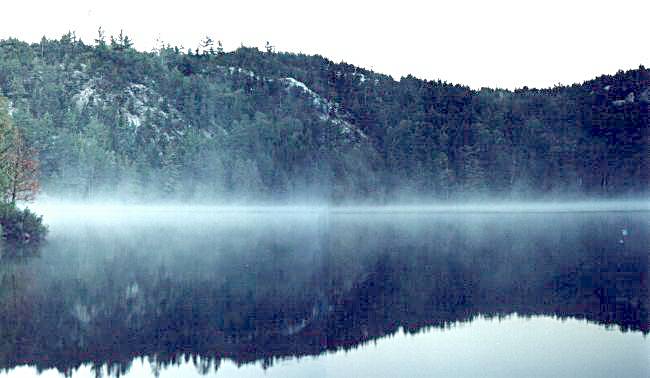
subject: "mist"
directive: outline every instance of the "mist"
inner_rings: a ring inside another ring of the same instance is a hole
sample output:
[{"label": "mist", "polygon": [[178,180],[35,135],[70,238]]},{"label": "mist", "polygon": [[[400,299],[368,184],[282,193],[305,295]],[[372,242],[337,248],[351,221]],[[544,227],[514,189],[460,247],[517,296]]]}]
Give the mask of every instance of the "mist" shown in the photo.
[{"label": "mist", "polygon": [[383,214],[408,213],[447,213],[451,214],[492,213],[569,213],[592,212],[650,212],[650,199],[633,198],[624,200],[609,200],[605,199],[572,201],[514,201],[492,200],[456,202],[452,201],[430,202],[412,200],[401,203],[377,205],[367,205],[362,200],[360,205],[344,204],[338,205],[315,201],[282,202],[274,204],[265,203],[239,204],[181,202],[173,201],[154,201],[150,203],[134,202],[127,200],[82,201],[60,200],[49,197],[44,197],[33,203],[21,203],[20,207],[29,208],[49,219],[58,219],[67,217],[78,218],[117,218],[137,222],[143,217],[156,216],[173,218],[177,215],[199,219],[217,214],[232,216],[251,214],[275,214],[292,215],[309,214],[316,215],[329,213],[340,214],[368,213]]},{"label": "mist", "polygon": [[[306,364],[304,356],[324,364],[330,354],[343,350],[354,356],[390,342],[408,352],[414,343],[433,338],[459,346],[472,336],[480,344],[492,339],[479,332],[441,338],[439,331],[483,326],[488,332],[534,336],[515,324],[544,324],[544,339],[564,346],[566,333],[588,326],[595,332],[607,331],[583,339],[601,350],[610,350],[613,336],[619,338],[631,361],[614,369],[632,376],[645,369],[637,360],[647,345],[647,287],[637,277],[647,276],[648,211],[646,202],[614,203],[555,203],[513,203],[413,207],[247,206],[37,203],[32,206],[49,221],[50,234],[38,256],[14,263],[8,259],[1,272],[4,282],[18,282],[1,290],[9,305],[0,320],[17,324],[16,338],[4,338],[1,345],[15,358],[0,362],[1,369],[27,365],[74,375],[78,369],[108,370],[110,375],[125,374],[144,356],[154,370],[175,369],[184,357],[200,371],[215,373],[225,369],[239,375],[258,364],[275,373],[288,363]],[[603,355],[574,355],[572,366],[601,366]],[[555,361],[554,354],[539,351],[534,361],[549,361]],[[498,369],[509,372],[510,364],[501,364]],[[243,370],[224,368],[233,364]]]}]

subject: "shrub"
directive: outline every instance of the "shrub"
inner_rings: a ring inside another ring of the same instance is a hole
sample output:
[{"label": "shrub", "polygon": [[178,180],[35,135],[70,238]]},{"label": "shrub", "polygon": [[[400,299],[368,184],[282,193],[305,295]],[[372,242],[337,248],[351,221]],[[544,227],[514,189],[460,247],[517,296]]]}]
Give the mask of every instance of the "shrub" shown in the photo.
[{"label": "shrub", "polygon": [[35,214],[28,209],[22,210],[11,204],[0,204],[0,236],[8,243],[24,244],[39,243],[43,241],[48,229],[42,222],[42,217]]}]

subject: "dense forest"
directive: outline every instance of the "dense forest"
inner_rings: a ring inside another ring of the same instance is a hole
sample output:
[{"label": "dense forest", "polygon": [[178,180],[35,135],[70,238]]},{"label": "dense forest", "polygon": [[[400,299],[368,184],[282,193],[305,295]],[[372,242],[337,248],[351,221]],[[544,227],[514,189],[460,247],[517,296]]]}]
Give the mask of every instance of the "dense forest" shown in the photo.
[{"label": "dense forest", "polygon": [[42,191],[49,196],[89,199],[112,198],[227,201],[304,200],[319,199],[337,202],[362,199],[377,202],[410,198],[450,199],[475,196],[518,198],[546,196],[614,196],[646,194],[648,186],[650,71],[644,67],[597,78],[582,84],[541,89],[473,89],[440,81],[426,81],[410,76],[397,79],[343,63],[335,63],[323,57],[277,52],[269,45],[265,51],[244,47],[225,53],[220,44],[207,37],[195,51],[162,44],[149,53],[134,49],[132,40],[124,34],[108,38],[100,30],[96,40],[88,45],[70,33],[57,40],[44,39],[31,45],[14,39],[0,41],[0,96],[6,98],[4,107],[39,167]]}]

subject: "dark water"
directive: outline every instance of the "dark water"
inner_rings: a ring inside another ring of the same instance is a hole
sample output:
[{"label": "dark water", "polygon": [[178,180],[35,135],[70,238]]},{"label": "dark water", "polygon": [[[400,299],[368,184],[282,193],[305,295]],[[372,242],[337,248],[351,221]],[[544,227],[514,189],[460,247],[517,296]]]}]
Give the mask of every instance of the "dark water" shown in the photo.
[{"label": "dark water", "polygon": [[48,244],[35,256],[18,259],[4,257],[0,268],[0,376],[60,375],[195,376],[201,374],[221,376],[592,376],[648,377],[650,373],[648,330],[648,259],[650,242],[649,213],[435,214],[217,213],[208,209],[168,209],[156,210],[86,212],[61,210],[48,216],[51,230]]}]

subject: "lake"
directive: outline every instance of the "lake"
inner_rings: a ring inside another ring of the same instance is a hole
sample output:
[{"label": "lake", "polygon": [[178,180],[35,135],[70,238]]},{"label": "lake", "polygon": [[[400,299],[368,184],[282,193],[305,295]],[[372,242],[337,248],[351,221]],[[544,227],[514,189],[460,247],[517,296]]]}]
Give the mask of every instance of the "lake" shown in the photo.
[{"label": "lake", "polygon": [[0,377],[50,376],[97,377],[199,376],[270,377],[431,376],[650,377],[648,266],[650,239],[650,212],[628,211],[544,208],[492,209],[409,209],[245,208],[51,205],[36,207],[51,228],[47,243],[39,250],[19,258],[4,256],[0,263]]}]

